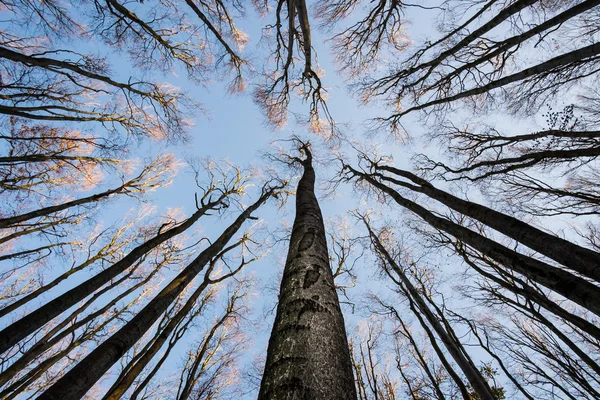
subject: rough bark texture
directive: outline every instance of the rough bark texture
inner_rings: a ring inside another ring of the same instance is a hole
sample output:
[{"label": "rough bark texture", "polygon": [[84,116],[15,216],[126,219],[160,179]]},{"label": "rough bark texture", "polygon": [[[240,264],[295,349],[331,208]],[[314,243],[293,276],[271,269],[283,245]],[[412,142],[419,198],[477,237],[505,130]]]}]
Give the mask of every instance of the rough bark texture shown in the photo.
[{"label": "rough bark texture", "polygon": [[330,267],[322,215],[314,191],[315,174],[310,154],[306,148],[307,159],[303,161],[304,173],[298,185],[296,201],[296,216],[293,227],[286,264],[284,269],[276,318],[269,342],[265,369],[258,398],[262,400],[296,399],[327,400],[357,399],[349,350],[344,323]]},{"label": "rough bark texture", "polygon": [[82,398],[85,394],[145,333],[192,281],[210,260],[217,256],[233,236],[256,209],[274,194],[275,188],[266,192],[253,204],[244,210],[230,226],[206,249],[181,272],[153,299],[124,326],[93,351],[40,396],[37,400],[76,400]]}]

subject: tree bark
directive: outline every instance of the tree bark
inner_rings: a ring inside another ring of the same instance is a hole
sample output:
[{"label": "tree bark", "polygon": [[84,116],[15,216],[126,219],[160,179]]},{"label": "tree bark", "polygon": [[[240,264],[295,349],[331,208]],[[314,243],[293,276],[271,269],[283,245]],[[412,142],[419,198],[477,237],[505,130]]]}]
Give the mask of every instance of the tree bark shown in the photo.
[{"label": "tree bark", "polygon": [[[378,166],[377,168],[409,179],[420,186],[410,185],[410,189],[424,194],[458,212],[475,219],[505,235],[587,277],[600,283],[600,254],[592,250],[585,248],[561,238],[547,233],[528,224],[518,219],[476,203],[464,200],[436,188],[426,181],[407,171],[387,166]],[[403,186],[401,182],[393,180],[393,182]]]},{"label": "tree bark", "polygon": [[180,273],[153,299],[123,327],[99,346],[40,396],[37,400],[76,400],[82,398],[85,394],[145,333],[167,309],[172,302],[176,299],[206,265],[211,260],[221,252],[227,243],[256,209],[277,191],[275,187],[264,191],[258,200],[243,211],[231,225],[206,249]]},{"label": "tree bark", "polygon": [[4,352],[53,319],[98,289],[131,266],[146,253],[162,243],[183,232],[195,223],[198,219],[221,201],[221,199],[214,202],[210,202],[203,206],[187,220],[178,226],[161,233],[137,247],[121,260],[110,267],[51,301],[0,331],[0,354]]},{"label": "tree bark", "polygon": [[307,147],[302,146],[307,158],[303,161],[304,173],[298,185],[296,200],[296,215],[292,231],[287,259],[284,270],[276,316],[268,347],[266,364],[258,399],[263,400],[285,399],[354,400],[356,396],[352,367],[344,323],[329,263],[329,259],[322,215],[314,191],[315,175],[310,152]]}]

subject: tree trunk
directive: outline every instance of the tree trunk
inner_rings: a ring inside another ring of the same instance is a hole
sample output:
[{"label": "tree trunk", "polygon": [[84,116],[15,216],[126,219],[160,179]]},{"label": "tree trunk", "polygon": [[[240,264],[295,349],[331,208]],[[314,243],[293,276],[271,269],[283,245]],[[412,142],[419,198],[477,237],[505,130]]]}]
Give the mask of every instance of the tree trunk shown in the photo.
[{"label": "tree trunk", "polygon": [[[375,168],[387,171],[411,180],[420,187],[416,188],[411,184],[409,189],[425,194],[458,212],[475,219],[503,234],[583,275],[600,282],[600,254],[592,250],[585,248],[554,235],[549,234],[518,219],[479,204],[464,200],[436,188],[426,181],[407,171],[387,166],[381,166]],[[599,155],[600,149],[594,149]],[[394,183],[403,184],[394,179]]]},{"label": "tree trunk", "polygon": [[[370,235],[371,241],[385,264],[392,268],[400,279],[400,281],[393,280],[399,284],[411,302],[411,308],[417,317],[422,314],[436,333],[447,350],[458,365],[481,400],[496,400],[493,395],[491,389],[481,374],[464,353],[461,345],[452,334],[453,332],[444,328],[437,317],[429,307],[419,292],[397,264],[372,230],[369,225],[365,222]],[[412,301],[414,301],[416,308],[412,308]],[[431,338],[433,344],[434,338]]]},{"label": "tree trunk", "polygon": [[355,176],[365,180],[372,185],[388,195],[399,205],[406,208],[419,216],[433,227],[449,234],[508,268],[531,279],[536,282],[550,289],[596,314],[600,316],[600,302],[596,299],[600,298],[600,287],[568,272],[519,253],[504,246],[490,239],[442,217],[436,215],[418,204],[403,197],[397,192],[373,178],[373,176],[358,171],[349,166],[346,166]]},{"label": "tree trunk", "polygon": [[0,228],[5,228],[11,225],[29,220],[30,219],[41,217],[76,206],[96,202],[109,197],[115,194],[125,192],[128,182],[119,187],[93,195],[61,204],[47,207],[19,215],[0,219]]},{"label": "tree trunk", "polygon": [[162,243],[183,232],[197,221],[203,215],[221,201],[221,198],[215,202],[210,202],[203,206],[187,220],[178,226],[161,233],[137,247],[121,260],[110,267],[51,301],[0,331],[0,354],[4,352],[53,319],[101,287],[124,271],[145,254]]},{"label": "tree trunk", "polygon": [[331,271],[322,215],[314,191],[315,175],[309,150],[303,146],[307,158],[303,161],[304,173],[298,185],[296,197],[296,216],[292,231],[287,259],[284,270],[276,316],[268,347],[265,369],[258,398],[262,400],[293,399],[356,400],[356,394],[349,350],[344,323]]},{"label": "tree trunk", "polygon": [[[583,64],[597,59],[600,52],[600,43],[594,43],[590,45],[558,56],[544,62],[488,83],[482,86],[473,88],[450,96],[437,99],[409,108],[393,116],[395,118],[401,117],[415,111],[422,110],[426,108],[441,104],[450,103],[463,98],[479,95],[498,88],[542,74],[560,74],[561,68],[565,68],[571,64]],[[575,80],[575,77],[570,80]]]},{"label": "tree trunk", "polygon": [[126,372],[120,375],[117,381],[102,400],[117,400],[121,398],[152,359],[159,351],[172,334],[178,327],[180,323],[192,309],[197,300],[209,284],[206,279],[194,292],[186,302],[184,306],[171,318],[165,328],[161,330],[160,326],[157,328],[161,331],[158,332],[149,348],[145,350],[141,356],[134,362]]},{"label": "tree trunk", "polygon": [[210,260],[217,256],[233,236],[254,211],[276,192],[275,187],[264,191],[261,196],[254,204],[244,210],[230,226],[206,249],[180,273],[153,299],[124,326],[99,346],[40,396],[37,400],[76,400],[81,398],[145,333],[167,309],[172,302],[179,296]]}]

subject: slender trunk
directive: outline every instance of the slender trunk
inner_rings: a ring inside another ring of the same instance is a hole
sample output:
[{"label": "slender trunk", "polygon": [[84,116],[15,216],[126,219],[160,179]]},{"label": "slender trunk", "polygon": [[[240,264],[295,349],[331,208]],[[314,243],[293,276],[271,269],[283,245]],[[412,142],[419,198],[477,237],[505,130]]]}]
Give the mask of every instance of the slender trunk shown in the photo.
[{"label": "slender trunk", "polygon": [[304,173],[298,185],[296,200],[296,216],[293,226],[287,259],[284,270],[276,316],[268,347],[265,369],[258,398],[262,400],[270,400],[299,398],[328,400],[357,399],[345,327],[330,267],[322,215],[314,192],[315,174],[310,153],[304,145],[307,158],[303,161]]},{"label": "slender trunk", "polygon": [[493,395],[491,389],[482,375],[472,364],[462,351],[462,347],[458,341],[443,327],[438,318],[429,307],[412,283],[397,264],[377,237],[368,224],[366,224],[371,240],[377,251],[383,258],[384,262],[391,267],[400,279],[406,294],[416,303],[418,310],[413,310],[417,314],[421,314],[425,317],[448,351],[465,375],[475,391],[482,400],[496,400]]},{"label": "slender trunk", "polygon": [[[408,76],[422,69],[429,67],[429,72],[425,75],[428,76],[434,68],[438,66],[447,58],[452,55],[454,55],[470,43],[476,40],[482,35],[494,29],[504,21],[529,6],[539,1],[540,0],[518,0],[508,7],[507,7],[500,12],[489,21],[473,31],[460,40],[460,41],[448,49],[443,51],[435,58],[431,60],[410,68],[402,72],[403,76]],[[484,8],[487,8],[492,4],[488,3]]]},{"label": "slender trunk", "polygon": [[440,347],[434,334],[423,318],[422,313],[418,311],[412,298],[408,297],[410,309],[414,314],[425,332],[435,352],[443,366],[457,386],[464,400],[471,400],[470,394],[466,386],[458,374],[448,360]]},{"label": "slender trunk", "polygon": [[[66,245],[76,244],[78,242],[58,242],[60,243],[55,243],[33,249],[21,251],[19,252],[0,256],[0,261],[3,261],[15,258],[19,258],[24,257],[31,254],[39,253],[45,250],[48,250],[48,255],[52,252],[52,248],[56,247],[60,247]],[[39,258],[46,257],[43,256]]]},{"label": "slender trunk", "polygon": [[[563,331],[532,306],[527,306],[519,303],[511,299],[506,298],[500,295],[499,298],[509,304],[514,308],[530,318],[538,321],[549,329],[553,333],[586,364],[593,370],[597,377],[600,377],[600,366],[582,349],[574,342]],[[590,373],[591,378],[598,382],[598,380]],[[594,390],[590,385],[587,390],[594,391]]]},{"label": "slender trunk", "polygon": [[208,285],[206,279],[194,292],[186,302],[184,306],[170,319],[168,323],[152,343],[150,347],[144,351],[143,355],[131,366],[124,375],[119,377],[117,381],[105,396],[103,400],[117,400],[121,398],[133,383],[146,366],[158,352],[179,324],[191,310],[196,301]]},{"label": "slender trunk", "polygon": [[97,254],[77,266],[72,268],[59,276],[47,284],[40,287],[10,304],[0,310],[0,318],[6,315],[53,288],[73,274],[87,267],[103,257],[99,251]]},{"label": "slender trunk", "polygon": [[83,318],[62,331],[58,332],[62,328],[78,315],[102,294],[119,284],[122,280],[117,281],[114,285],[107,286],[107,290],[101,291],[89,301],[77,310],[46,334],[0,375],[0,385],[6,383],[20,371],[26,368],[28,364],[35,360],[45,352],[69,335],[73,334],[76,330],[84,326],[102,315],[124,298],[150,281],[150,279],[160,270],[160,266],[150,273],[146,278],[112,299],[106,305]]},{"label": "slender trunk", "polygon": [[568,272],[519,253],[466,228],[434,214],[416,203],[405,198],[389,187],[379,182],[369,175],[355,170],[348,166],[346,167],[358,177],[365,180],[388,195],[399,205],[406,208],[419,216],[433,227],[448,233],[468,245],[508,268],[531,279],[536,282],[550,289],[596,314],[600,316],[600,304],[597,300],[600,296],[600,288],[587,281]]},{"label": "slender trunk", "polygon": [[[440,79],[433,83],[427,85],[427,90],[440,86],[445,82],[450,82],[453,78],[458,76],[463,72],[476,67],[481,64],[488,62],[499,56],[505,56],[509,49],[513,47],[518,46],[522,43],[545,31],[565,23],[576,16],[592,9],[600,4],[600,0],[587,0],[568,9],[536,26],[531,29],[516,36],[511,37],[493,45],[496,49],[482,56],[477,58],[473,62],[468,62],[453,70],[447,75],[443,75]],[[434,71],[430,70],[427,75]]]},{"label": "slender trunk", "polygon": [[[189,371],[184,383],[176,400],[187,400],[191,395],[194,387],[207,366],[203,363],[211,341],[219,329],[226,321],[230,316],[230,311],[229,311],[219,319],[204,338],[200,349],[195,356],[196,357],[192,366]],[[210,352],[208,357],[210,360]],[[198,372],[200,367],[200,375]]]},{"label": "slender trunk", "polygon": [[[409,189],[425,194],[458,212],[475,219],[505,235],[585,276],[600,282],[600,254],[592,250],[585,248],[554,235],[549,234],[518,219],[479,204],[461,199],[434,187],[428,182],[407,171],[386,166],[376,167],[409,179],[420,186],[410,185]],[[394,183],[403,184],[393,179]],[[596,149],[596,151],[600,154],[600,149]]]},{"label": "slender trunk", "polygon": [[[42,232],[46,229],[51,228],[63,224],[73,223],[75,221],[69,221],[68,217],[57,221],[53,221],[39,225],[33,225],[38,227],[32,228],[30,224],[22,230],[0,238],[0,244],[6,243],[17,238],[38,232]],[[22,227],[21,225],[17,227]]]},{"label": "slender trunk", "polygon": [[111,195],[122,192],[127,187],[127,182],[117,188],[102,192],[94,195],[71,201],[58,205],[47,207],[19,215],[0,219],[0,228],[5,228],[11,225],[35,218],[41,217],[73,207],[98,201],[104,198],[110,197]]},{"label": "slender trunk", "polygon": [[87,161],[99,163],[116,161],[117,160],[108,159],[86,156],[74,156],[55,154],[31,154],[27,155],[23,155],[6,157],[0,157],[0,164],[28,163],[33,163],[51,161],[57,160],[58,161]]},{"label": "slender trunk", "polygon": [[527,153],[519,156],[500,158],[489,160],[480,161],[462,168],[454,169],[448,167],[444,167],[445,170],[454,174],[458,174],[475,170],[479,168],[500,166],[500,169],[492,169],[477,176],[469,179],[478,180],[494,175],[498,175],[520,169],[530,168],[544,161],[549,162],[553,160],[558,162],[560,160],[567,162],[580,158],[595,158],[600,156],[600,148],[595,145],[587,148],[547,150]]},{"label": "slender trunk", "polygon": [[98,289],[131,266],[140,258],[160,244],[183,232],[194,224],[201,216],[220,203],[221,199],[214,202],[210,202],[198,209],[188,220],[177,226],[157,235],[134,249],[120,261],[79,285],[68,291],[0,331],[0,354],[4,352],[53,319]]},{"label": "slender trunk", "polygon": [[221,252],[227,243],[257,208],[276,192],[274,188],[264,191],[259,199],[240,214],[236,220],[206,249],[179,274],[153,299],[124,326],[94,350],[40,396],[37,400],[73,400],[80,399],[145,333],[166,310],[169,306],[183,291],[204,267],[211,260]]},{"label": "slender trunk", "polygon": [[445,397],[435,377],[417,344],[414,339],[408,328],[398,314],[397,314],[395,309],[393,311],[397,321],[401,324],[404,332],[404,336],[408,339],[418,359],[418,361],[431,383],[433,387],[435,392],[440,400],[445,400]]},{"label": "slender trunk", "polygon": [[462,321],[467,323],[472,332],[477,339],[480,345],[498,364],[504,373],[521,393],[529,400],[535,400],[526,390],[523,386],[508,369],[501,358],[493,351],[489,345],[489,338],[487,337],[487,333],[483,332],[486,336],[486,343],[483,342],[483,340],[477,331],[476,326],[472,322],[465,318],[456,314]]},{"label": "slender trunk", "polygon": [[[500,285],[500,286],[537,304],[558,317],[570,323],[600,342],[600,328],[581,317],[568,311],[522,280],[515,278],[521,287],[512,284],[479,267],[476,263],[471,260],[465,250],[455,245],[458,254],[462,256],[465,262],[481,275]],[[500,268],[496,265],[494,265],[488,260],[482,260],[494,268]]]}]

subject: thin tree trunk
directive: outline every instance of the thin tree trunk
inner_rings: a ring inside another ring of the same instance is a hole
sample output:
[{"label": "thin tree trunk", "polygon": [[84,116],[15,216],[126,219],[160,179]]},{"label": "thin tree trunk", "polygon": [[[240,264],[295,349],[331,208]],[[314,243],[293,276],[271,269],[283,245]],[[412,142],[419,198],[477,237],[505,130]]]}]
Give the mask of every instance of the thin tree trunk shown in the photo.
[{"label": "thin tree trunk", "polygon": [[530,67],[518,72],[488,83],[482,86],[467,90],[454,95],[433,100],[407,109],[389,118],[398,118],[415,111],[441,104],[453,102],[460,99],[485,93],[494,89],[502,87],[544,73],[551,74],[553,69],[561,68],[571,64],[589,62],[589,59],[595,59],[600,53],[600,43],[595,43],[588,46],[566,53],[534,66]]},{"label": "thin tree trunk", "polygon": [[68,291],[0,331],[0,354],[4,352],[53,319],[86,297],[124,271],[145,254],[162,243],[183,232],[194,224],[200,217],[220,203],[221,199],[202,206],[188,219],[181,224],[157,235],[134,249],[120,261],[79,285]]},{"label": "thin tree trunk", "polygon": [[[478,273],[496,283],[507,290],[512,292],[534,302],[560,318],[570,323],[600,342],[600,328],[581,317],[568,311],[522,280],[514,277],[511,279],[518,280],[520,287],[511,284],[505,280],[498,277],[491,273],[486,271],[471,260],[465,250],[458,244],[453,244],[458,254],[462,256],[463,260]],[[493,268],[499,268],[499,265],[494,265],[488,260],[481,260],[487,263]]]},{"label": "thin tree trunk", "polygon": [[12,303],[0,309],[0,318],[6,315],[53,288],[73,274],[87,267],[103,257],[104,256],[101,249],[95,256],[91,257],[84,262],[75,267],[72,268],[57,277],[47,284],[39,287],[30,293],[24,296]]},{"label": "thin tree trunk", "polygon": [[408,328],[400,317],[394,308],[393,312],[396,319],[401,325],[403,329],[404,335],[409,341],[414,351],[417,356],[419,363],[426,374],[431,383],[434,388],[435,392],[440,400],[445,400],[445,397],[433,373],[429,367],[428,364],[418,346]]},{"label": "thin tree trunk", "polygon": [[[215,259],[205,274],[203,282],[199,286],[188,299],[182,308],[170,319],[165,327],[160,332],[152,343],[126,372],[115,383],[107,393],[103,400],[118,400],[125,393],[145,367],[159,351],[172,333],[177,329],[180,324],[190,312],[200,296],[210,284],[215,284],[223,280],[228,278],[239,270],[235,270],[234,273],[225,275],[217,281],[211,281],[210,274],[217,260]],[[220,252],[222,256],[228,251],[238,246],[242,242],[239,242]]]},{"label": "thin tree trunk", "polygon": [[60,247],[66,245],[75,244],[78,242],[58,242],[60,243],[55,243],[33,249],[21,251],[19,252],[0,256],[0,261],[4,261],[10,259],[23,257],[32,254],[39,253],[45,250],[48,250],[48,254],[46,256],[52,253],[52,248],[56,247]]},{"label": "thin tree trunk", "polygon": [[472,322],[465,318],[456,314],[454,316],[458,316],[462,321],[467,323],[472,332],[477,339],[480,345],[498,364],[504,373],[521,393],[529,400],[535,400],[526,390],[519,382],[515,377],[508,369],[505,365],[501,357],[500,357],[495,353],[493,351],[489,345],[489,340],[486,333],[484,332],[486,336],[486,341],[485,345],[477,330],[476,326]]},{"label": "thin tree trunk", "polygon": [[100,296],[119,284],[130,276],[130,274],[112,284],[95,295],[81,307],[46,334],[0,375],[0,385],[6,383],[20,371],[26,368],[28,364],[35,360],[47,350],[54,346],[66,337],[72,334],[78,329],[101,316],[121,300],[150,281],[150,279],[162,268],[158,266],[145,278],[114,298],[104,306],[81,319],[62,331],[59,331],[76,317]]},{"label": "thin tree trunk", "polygon": [[[590,10],[600,4],[600,0],[587,0],[570,8],[538,25],[527,31],[515,36],[506,39],[498,43],[492,45],[497,48],[483,56],[477,58],[471,62],[468,62],[453,70],[448,75],[444,75],[435,82],[427,85],[427,90],[440,85],[444,82],[448,82],[463,72],[495,58],[506,52],[511,48],[520,44],[537,35],[558,25],[559,26],[578,15]],[[429,70],[427,76],[434,70]]]},{"label": "thin tree trunk", "polygon": [[[376,166],[377,169],[384,170],[411,180],[419,186],[410,185],[409,189],[425,194],[458,212],[475,219],[505,235],[585,276],[600,282],[600,254],[592,250],[585,248],[554,235],[549,234],[518,219],[479,204],[461,199],[434,187],[427,181],[407,171],[387,166]],[[393,180],[393,182],[403,186],[401,181]],[[595,150],[600,156],[600,149]]]},{"label": "thin tree trunk", "polygon": [[[501,11],[489,21],[467,35],[452,47],[442,52],[436,57],[433,59],[410,68],[402,72],[403,76],[407,76],[425,68],[430,67],[430,71],[425,75],[428,76],[434,68],[441,64],[446,58],[457,53],[463,48],[473,41],[478,39],[482,35],[494,29],[504,21],[529,6],[539,1],[540,0],[518,0]],[[484,9],[490,7],[492,2],[485,4]],[[454,31],[456,35],[459,32]]]},{"label": "thin tree trunk", "polygon": [[407,277],[380,241],[366,221],[365,222],[371,241],[379,254],[383,257],[383,261],[392,268],[399,278],[401,282],[395,281],[403,286],[407,295],[413,299],[417,306],[417,310],[413,310],[415,314],[423,314],[444,345],[449,353],[465,375],[473,388],[481,400],[496,400],[491,389],[482,375],[472,364],[463,351],[462,347],[443,326],[409,279]]},{"label": "thin tree trunk", "polygon": [[122,192],[130,182],[127,182],[117,188],[105,191],[94,195],[71,201],[58,205],[47,207],[19,215],[0,219],[0,228],[5,228],[11,225],[35,218],[41,217],[73,207],[98,201],[104,198],[110,197],[111,195]]},{"label": "thin tree trunk", "polygon": [[40,396],[37,400],[73,400],[80,399],[145,333],[169,306],[183,291],[204,267],[211,260],[221,252],[227,243],[241,227],[245,220],[280,188],[265,189],[256,202],[244,210],[232,224],[206,249],[180,273],[153,299],[123,327],[94,350]]},{"label": "thin tree trunk", "polygon": [[492,240],[444,218],[439,217],[416,203],[405,198],[389,187],[379,182],[369,175],[355,170],[351,167],[346,166],[355,176],[365,180],[375,187],[388,195],[399,205],[406,208],[419,216],[433,227],[446,232],[496,261],[502,265],[518,273],[523,275],[544,286],[600,316],[600,302],[596,299],[600,298],[600,288],[583,279],[563,270],[526,256],[499,244]]},{"label": "thin tree trunk", "polygon": [[304,173],[298,185],[296,197],[296,216],[293,226],[287,259],[284,270],[276,316],[268,347],[265,369],[258,398],[262,400],[294,399],[355,400],[356,396],[352,367],[344,323],[331,272],[322,215],[314,192],[315,176],[310,150],[304,144],[303,148],[306,158],[303,162]]}]

